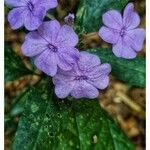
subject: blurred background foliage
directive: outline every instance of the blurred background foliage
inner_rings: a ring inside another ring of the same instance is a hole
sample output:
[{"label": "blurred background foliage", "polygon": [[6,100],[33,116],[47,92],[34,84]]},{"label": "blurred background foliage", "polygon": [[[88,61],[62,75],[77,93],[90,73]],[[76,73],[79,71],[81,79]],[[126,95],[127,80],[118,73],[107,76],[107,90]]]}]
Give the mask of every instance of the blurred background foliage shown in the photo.
[{"label": "blurred background foliage", "polygon": [[[145,150],[145,88],[134,87],[127,84],[119,80],[115,77],[111,75],[111,79],[109,88],[101,92],[99,98],[101,106],[117,121],[122,129],[133,142],[136,146],[136,150]],[[37,75],[27,75],[16,80],[5,84],[5,149],[10,150],[11,148],[12,140],[16,131],[20,115],[19,114],[22,110],[18,109],[17,107],[12,111],[13,106],[17,101],[17,97],[20,93],[26,91],[28,86],[35,85],[41,78]],[[10,10],[5,6],[5,42],[7,42],[14,51],[23,61],[26,67],[36,71],[37,74],[41,74],[41,72],[35,68],[32,68],[31,61],[27,58],[22,55],[21,50],[21,45],[24,40],[25,33],[24,28],[16,31],[12,31],[7,21],[7,12]],[[62,23],[64,18],[68,13],[72,12],[76,13],[79,1],[80,0],[59,0],[59,5],[55,11],[54,9],[51,13],[56,15],[58,20]],[[110,48],[111,46],[100,39],[96,32],[92,32],[88,33],[84,33],[80,35],[80,43],[83,49],[99,47]],[[141,22],[140,26],[145,28],[145,0],[134,0],[135,8],[139,13],[141,17]],[[140,55],[145,57],[146,55],[145,47],[145,43],[143,49],[139,54]],[[10,112],[12,116],[9,116]],[[9,66],[5,66],[5,68]],[[18,115],[16,116],[16,112]]]}]

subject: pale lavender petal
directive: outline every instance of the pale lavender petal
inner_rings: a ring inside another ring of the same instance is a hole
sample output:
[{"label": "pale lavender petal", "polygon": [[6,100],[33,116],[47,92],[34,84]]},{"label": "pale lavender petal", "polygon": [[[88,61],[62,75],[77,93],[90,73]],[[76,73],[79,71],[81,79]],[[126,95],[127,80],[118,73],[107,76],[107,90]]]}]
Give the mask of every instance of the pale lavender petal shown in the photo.
[{"label": "pale lavender petal", "polygon": [[56,43],[57,43],[61,46],[64,47],[62,46],[67,46],[70,47],[68,46],[72,47],[76,46],[78,42],[78,35],[74,32],[73,28],[67,25],[63,25],[60,30],[57,38]]},{"label": "pale lavender petal", "polygon": [[73,70],[65,71],[61,69],[58,67],[57,73],[53,78],[53,83],[56,85],[60,85],[64,84],[68,82],[72,82],[74,79],[74,75],[75,75]]},{"label": "pale lavender petal", "polygon": [[109,11],[108,11],[104,14],[102,20],[103,18],[103,22],[106,26],[111,28],[120,30],[123,26],[122,16],[121,16],[120,12],[119,12],[115,10],[111,10]]},{"label": "pale lavender petal", "polygon": [[109,76],[108,76],[111,71],[111,67],[110,64],[106,64],[108,63],[104,64],[103,64],[92,70],[91,71],[88,76],[89,78],[88,82],[93,85],[97,88],[100,89],[104,89],[108,86],[109,82]]},{"label": "pale lavender petal", "polygon": [[26,4],[25,0],[5,0],[5,3],[11,7],[16,7],[25,6]]},{"label": "pale lavender petal", "polygon": [[64,99],[62,98],[67,98],[65,97],[69,96],[70,93],[73,88],[74,82],[69,82],[63,85],[59,85],[55,87],[55,92],[58,97]]},{"label": "pale lavender petal", "polygon": [[126,42],[122,40],[122,39],[121,37],[117,44],[113,45],[113,53],[118,57],[129,59],[132,59],[136,57],[137,55],[138,54],[134,51],[135,50],[130,47],[132,46],[129,46]]},{"label": "pale lavender petal", "polygon": [[10,11],[8,15],[8,20],[10,24],[12,29],[14,29],[14,30],[19,28],[23,26],[24,20],[25,14],[26,16],[25,8],[23,7],[19,8],[15,8]]},{"label": "pale lavender petal", "polygon": [[80,52],[80,57],[78,63],[80,69],[83,70],[87,70],[87,68],[90,69],[99,65],[100,65],[101,62],[100,61],[99,57],[96,55],[91,54],[87,52],[83,51],[84,52]]},{"label": "pale lavender petal", "polygon": [[56,75],[57,71],[57,58],[56,54],[51,52],[52,51],[46,50],[39,55],[35,57],[34,62],[34,63],[38,69],[39,69],[45,73],[51,76],[52,76]]},{"label": "pale lavender petal", "polygon": [[35,32],[31,32],[26,35],[25,41],[22,46],[22,51],[25,56],[31,57],[35,56],[39,54],[46,49],[47,49],[47,45],[48,43],[39,35],[37,31],[33,31]]},{"label": "pale lavender petal", "polygon": [[138,14],[136,14],[138,13],[134,11],[134,7],[133,3],[129,3],[126,7],[124,11],[123,18],[123,22],[125,27],[129,29],[133,29],[137,27],[140,23],[140,18]]},{"label": "pale lavender petal", "polygon": [[107,75],[111,72],[111,68],[110,64],[106,63],[104,64],[102,64],[96,67],[97,68],[92,67],[94,68],[91,68],[91,73],[87,74],[90,76],[92,76],[98,74],[100,76]]},{"label": "pale lavender petal", "polygon": [[99,89],[103,90],[104,89],[107,87],[108,87],[109,83],[109,76],[105,76],[107,75],[103,76],[100,76],[102,77],[98,79],[100,80],[98,80],[93,83],[93,85]]},{"label": "pale lavender petal", "polygon": [[119,36],[119,31],[115,29],[110,28],[102,26],[99,31],[99,36],[105,41],[109,43],[113,44],[117,43]]},{"label": "pale lavender petal", "polygon": [[56,74],[53,78],[53,82],[56,86],[55,87],[55,91],[56,95],[60,98],[64,98],[68,96],[72,90],[75,83],[73,80],[73,79],[70,75],[65,73],[65,72],[61,70],[61,72]]},{"label": "pale lavender petal", "polygon": [[59,54],[58,57],[58,66],[63,70],[67,71],[72,69],[72,68],[71,64],[68,63],[66,59],[63,55]]},{"label": "pale lavender petal", "polygon": [[58,66],[62,69],[68,71],[66,70],[71,70],[73,65],[75,64],[78,59],[79,59],[80,55],[79,51],[75,48],[69,47],[66,47],[59,49],[58,56],[59,57],[58,62]]},{"label": "pale lavender petal", "polygon": [[39,7],[41,8],[37,8],[34,12],[33,10],[32,12],[28,10],[27,13],[26,17],[24,19],[24,24],[27,29],[31,31],[35,30],[41,25],[46,14],[46,9],[43,7]]},{"label": "pale lavender petal", "polygon": [[127,31],[127,35],[131,44],[131,46],[134,50],[138,52],[142,50],[143,45],[145,38],[145,30],[141,28],[137,28],[137,29]]},{"label": "pale lavender petal", "polygon": [[74,86],[73,90],[71,92],[71,96],[72,96],[77,99],[82,98],[88,98],[93,99],[97,97],[98,97],[99,93],[99,92],[94,86],[90,84],[85,81],[78,81],[80,82],[76,82],[76,84]]},{"label": "pale lavender petal", "polygon": [[58,33],[61,27],[59,22],[57,20],[53,20],[51,21],[43,22],[42,24],[38,29],[39,34],[48,41],[52,44],[56,42],[55,41],[58,35]]},{"label": "pale lavender petal", "polygon": [[39,0],[41,1],[37,0],[34,0],[37,7],[42,6],[46,8],[46,10],[50,10],[48,9],[53,8],[57,7],[58,3],[57,0]]}]

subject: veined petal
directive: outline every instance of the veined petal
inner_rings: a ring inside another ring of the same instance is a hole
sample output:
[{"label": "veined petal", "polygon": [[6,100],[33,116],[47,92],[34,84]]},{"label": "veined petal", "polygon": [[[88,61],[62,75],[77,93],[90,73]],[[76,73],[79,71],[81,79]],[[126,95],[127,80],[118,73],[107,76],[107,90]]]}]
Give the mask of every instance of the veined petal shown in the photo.
[{"label": "veined petal", "polygon": [[70,47],[68,46],[72,47],[76,46],[78,42],[78,35],[74,32],[73,28],[67,25],[63,25],[60,30],[58,34],[58,36],[56,40],[56,44],[57,42],[60,46],[64,47],[62,46],[67,46]]},{"label": "veined petal", "polygon": [[55,85],[60,84],[61,85],[66,83],[69,82],[73,81],[75,76],[74,73],[74,71],[73,70],[65,71],[61,69],[58,67],[57,73],[53,78],[53,82]]},{"label": "veined petal", "polygon": [[50,10],[49,9],[57,7],[58,3],[57,0],[39,0],[41,1],[37,0],[34,0],[36,5],[38,6],[42,6],[46,8],[46,10]]},{"label": "veined petal", "polygon": [[99,93],[99,92],[94,86],[90,84],[85,81],[78,81],[74,86],[73,90],[71,92],[71,96],[77,99],[82,98],[88,98],[93,99],[97,97],[98,97]]},{"label": "veined petal", "polygon": [[143,45],[145,38],[145,30],[141,28],[136,28],[138,29],[135,29],[127,31],[127,36],[130,42],[131,46],[134,50],[138,52],[142,50]]},{"label": "veined petal", "polygon": [[108,11],[104,14],[102,18],[103,20],[103,22],[106,26],[111,28],[120,30],[123,26],[122,16],[121,16],[120,12],[119,12],[115,10],[111,10],[109,11]]},{"label": "veined petal", "polygon": [[35,31],[28,33],[26,36],[25,41],[22,46],[22,51],[25,56],[31,57],[35,56],[39,54],[43,51],[47,49],[47,45],[48,43],[39,35],[37,31]]},{"label": "veined petal", "polygon": [[62,70],[58,69],[59,70],[57,74],[53,77],[53,82],[55,86],[55,91],[56,95],[60,98],[64,98],[68,96],[72,90],[75,83],[74,82],[73,77],[68,74],[68,71],[67,73]]},{"label": "veined petal", "polygon": [[25,0],[5,0],[5,3],[11,7],[15,7],[26,6],[26,4]]},{"label": "veined petal", "polygon": [[28,10],[25,18],[24,19],[24,24],[27,29],[31,31],[35,30],[41,25],[44,18],[46,14],[46,9],[43,7],[39,7],[41,8],[36,9],[36,11],[30,12],[32,11]]},{"label": "veined petal", "polygon": [[135,49],[132,49],[130,45],[127,43],[121,38],[120,38],[117,44],[113,45],[113,53],[118,57],[129,59],[132,59],[136,57],[137,55],[137,53],[133,50]]},{"label": "veined petal", "polygon": [[140,18],[138,14],[136,14],[138,13],[134,11],[134,7],[133,3],[129,3],[126,7],[123,14],[123,23],[125,27],[129,29],[133,29],[137,27],[140,23]]},{"label": "veined petal", "polygon": [[8,15],[8,20],[11,26],[11,28],[15,30],[16,29],[21,28],[19,27],[23,26],[24,20],[25,14],[26,16],[25,8],[23,7],[19,7],[21,8],[15,8],[10,11]]},{"label": "veined petal", "polygon": [[87,52],[83,51],[84,52],[80,52],[80,57],[78,62],[78,66],[80,70],[82,70],[89,71],[87,70],[91,71],[92,68],[96,67],[101,64],[101,62],[98,56],[96,55],[91,54]]},{"label": "veined petal", "polygon": [[119,31],[118,30],[107,27],[102,26],[99,31],[99,36],[105,41],[109,43],[113,44],[117,43],[119,36]]},{"label": "veined petal", "polygon": [[51,76],[52,76],[56,75],[57,71],[57,56],[55,54],[48,50],[46,50],[40,54],[39,55],[35,57],[34,62],[34,63],[38,69],[42,70],[43,72]]},{"label": "veined petal", "polygon": [[58,66],[62,69],[68,71],[66,70],[71,70],[73,65],[77,62],[80,56],[80,54],[78,50],[76,48],[72,47],[63,47],[65,48],[60,48],[58,51],[58,55],[59,59],[58,60]]},{"label": "veined petal", "polygon": [[92,72],[87,75],[89,79],[88,82],[93,85],[97,88],[100,89],[104,89],[108,86],[109,82],[109,76],[108,76],[111,71],[111,67],[110,64],[104,63],[106,64],[103,64],[92,70],[90,71]]},{"label": "veined petal", "polygon": [[39,34],[45,39],[49,42],[52,43],[54,43],[58,35],[58,33],[60,29],[60,27],[61,27],[59,22],[57,20],[53,20],[51,21],[43,22],[42,24],[38,29]]},{"label": "veined petal", "polygon": [[62,98],[67,98],[65,97],[69,96],[70,93],[73,88],[74,84],[74,82],[69,82],[63,85],[59,85],[55,86],[55,92],[58,97],[64,99]]}]

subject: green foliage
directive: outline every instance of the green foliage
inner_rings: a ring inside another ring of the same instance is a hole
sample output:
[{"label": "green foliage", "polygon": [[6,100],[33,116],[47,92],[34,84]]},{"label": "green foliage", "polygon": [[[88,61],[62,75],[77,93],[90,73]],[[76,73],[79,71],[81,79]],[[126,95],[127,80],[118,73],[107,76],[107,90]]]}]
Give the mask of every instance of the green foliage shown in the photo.
[{"label": "green foliage", "polygon": [[131,85],[141,87],[145,87],[146,68],[145,59],[146,58],[142,57],[139,56],[134,59],[130,60],[125,59],[116,57],[112,52],[112,50],[110,49],[102,49],[96,48],[98,49],[89,49],[88,51],[95,54],[99,56],[103,63],[110,63],[112,67],[112,74],[118,78],[119,79]]},{"label": "green foliage", "polygon": [[15,52],[14,52],[7,46],[5,46],[5,82],[12,81],[17,79],[22,76],[29,74],[33,73],[32,72],[26,68],[23,62],[20,57],[15,54]]},{"label": "green foliage", "polygon": [[25,89],[22,93],[21,91],[21,94],[18,95],[15,99],[14,105],[13,103],[9,116],[10,114],[10,117],[13,117],[20,114],[24,111],[24,106],[28,97],[29,92],[30,88]]},{"label": "green foliage", "polygon": [[78,33],[83,32],[98,32],[98,31],[102,24],[102,17],[103,13],[104,13],[109,10],[112,9],[122,10],[125,5],[127,4],[128,0],[95,0],[80,0],[80,2],[78,10],[76,16],[76,30]]},{"label": "green foliage", "polygon": [[109,116],[100,106],[97,100],[89,100],[83,99],[79,101],[69,98],[63,101],[55,97],[53,90],[49,87],[49,82],[43,83],[37,88],[31,88],[28,92],[25,106],[25,110],[21,118],[19,123],[18,130],[14,139],[12,150],[17,150],[64,150],[78,150],[76,149],[85,150],[133,150],[134,148],[127,138],[120,130],[113,120]]}]

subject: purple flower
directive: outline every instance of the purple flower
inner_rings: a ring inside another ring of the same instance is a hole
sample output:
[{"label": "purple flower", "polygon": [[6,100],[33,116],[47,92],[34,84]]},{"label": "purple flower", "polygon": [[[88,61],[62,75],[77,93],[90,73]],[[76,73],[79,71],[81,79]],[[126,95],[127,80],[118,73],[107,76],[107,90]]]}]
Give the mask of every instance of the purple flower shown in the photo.
[{"label": "purple flower", "polygon": [[98,89],[104,89],[108,86],[109,82],[109,76],[108,76],[111,70],[111,66],[108,64],[101,64],[100,60],[98,57],[98,56],[85,52],[81,52],[80,55],[80,57],[76,64],[77,65],[74,65],[73,69],[69,71],[64,71],[60,69],[59,69],[57,74],[53,77],[53,82],[55,85],[55,91],[56,95],[60,98],[64,98],[70,95],[77,99],[80,98],[84,97],[92,99],[98,97],[99,93]]},{"label": "purple flower", "polygon": [[138,14],[134,11],[134,7],[133,3],[129,3],[126,7],[123,14],[123,18],[121,15],[118,11],[114,10],[111,10],[107,12],[103,15],[103,22],[106,27],[104,26],[101,27],[99,31],[99,34],[102,39],[107,42],[113,44],[113,53],[118,57],[129,59],[135,58],[137,54],[137,52],[141,51],[145,37],[145,30],[141,28],[136,28],[140,23],[140,18]]},{"label": "purple flower", "polygon": [[66,25],[60,26],[59,22],[55,20],[45,22],[39,27],[37,31],[30,32],[27,36],[26,35],[25,41],[22,46],[22,50],[24,55],[30,57],[34,57],[34,62],[37,67],[38,68],[47,74],[51,76],[54,76],[57,72],[57,66],[58,66],[63,70],[71,70],[74,63],[78,58],[79,57],[79,53],[75,46],[78,42],[78,37],[74,31],[70,26]]},{"label": "purple flower", "polygon": [[74,19],[75,17],[73,13],[69,13],[64,19],[65,23],[68,25],[72,26],[74,22]]},{"label": "purple flower", "polygon": [[36,29],[41,25],[44,18],[46,14],[46,11],[57,6],[57,0],[5,0],[5,3],[11,7],[15,8],[11,10],[8,15],[8,20],[10,24],[12,29],[17,29],[23,26],[24,25],[27,29],[31,31]]}]

